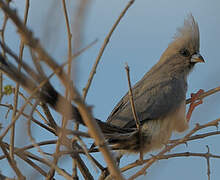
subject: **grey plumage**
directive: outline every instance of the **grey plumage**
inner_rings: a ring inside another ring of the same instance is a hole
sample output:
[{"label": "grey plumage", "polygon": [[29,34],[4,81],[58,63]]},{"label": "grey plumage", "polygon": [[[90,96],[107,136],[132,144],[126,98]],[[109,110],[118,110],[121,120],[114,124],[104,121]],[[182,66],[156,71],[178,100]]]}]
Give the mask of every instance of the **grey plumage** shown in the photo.
[{"label": "grey plumage", "polygon": [[[140,142],[140,136],[135,124],[129,100],[128,93],[122,98],[113,110],[106,122],[96,119],[102,130],[112,149],[123,150],[130,152],[139,152],[141,147],[143,152],[147,152],[159,148],[168,141],[173,131],[182,132],[188,128],[188,123],[186,119],[185,112],[186,107],[185,102],[187,87],[187,76],[197,62],[205,62],[199,52],[199,28],[192,15],[191,15],[185,20],[183,28],[179,28],[173,40],[163,54],[157,64],[155,64],[133,88],[133,93],[135,106],[141,125],[143,139]],[[20,82],[24,89],[31,93],[39,84],[43,80],[40,73],[38,74],[23,62],[23,68],[30,77],[30,78],[23,73],[18,71],[16,67],[11,63],[7,62],[0,54],[0,70],[7,74],[11,78],[15,81]],[[50,105],[54,109],[63,115],[63,109],[58,107],[57,104],[61,102],[72,107],[72,115],[65,118],[69,119],[73,119],[79,123],[84,125],[82,118],[76,106],[74,106],[55,90],[53,86],[48,81],[44,87],[40,88],[35,95],[39,100]]]},{"label": "grey plumage", "polygon": [[[173,41],[169,45],[168,47],[162,55],[158,63],[152,67],[150,71],[144,75],[144,76],[133,88],[133,93],[135,108],[142,127],[142,131],[144,138],[143,143],[144,151],[146,152],[161,147],[170,137],[173,131],[181,132],[188,128],[185,116],[185,102],[187,87],[187,76],[194,66],[196,62],[191,61],[192,56],[199,53],[199,28],[192,15],[190,15],[185,21],[183,27],[178,29]],[[107,122],[116,126],[123,128],[135,128],[136,126],[133,116],[129,99],[128,92],[118,103],[108,118]],[[131,137],[127,140],[123,138],[117,140],[116,138],[110,140],[114,145],[120,147],[124,144],[123,150],[125,149],[133,147],[132,151],[139,151],[140,145],[138,145],[137,140],[132,142]],[[138,135],[136,135],[137,139]]]}]

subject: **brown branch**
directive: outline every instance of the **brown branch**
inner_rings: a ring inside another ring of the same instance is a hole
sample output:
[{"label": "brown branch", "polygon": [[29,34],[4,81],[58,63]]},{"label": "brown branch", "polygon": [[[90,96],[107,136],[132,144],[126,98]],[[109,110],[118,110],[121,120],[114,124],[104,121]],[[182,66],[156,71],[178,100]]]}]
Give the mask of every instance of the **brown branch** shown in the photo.
[{"label": "brown branch", "polygon": [[89,150],[87,148],[85,144],[82,140],[81,138],[76,136],[75,138],[79,141],[80,144],[82,149],[83,149],[85,155],[87,156],[88,160],[90,160],[91,164],[93,165],[95,166],[93,166],[97,173],[96,165],[95,167],[96,164],[96,161],[93,161],[94,157],[93,159],[89,153]]},{"label": "brown branch", "polygon": [[153,156],[141,170],[137,172],[129,178],[129,180],[134,179],[141,175],[145,174],[147,169],[154,163],[156,162],[158,158],[159,158],[167,152],[168,152],[175,147],[180,144],[186,143],[188,138],[190,137],[196,132],[201,129],[203,129],[207,127],[213,126],[217,126],[220,120],[220,118],[210,122],[203,125],[196,124],[196,126],[187,134],[181,139],[180,139],[174,143],[170,145],[166,145],[164,149],[155,156]]},{"label": "brown branch", "polygon": [[[40,75],[37,73],[28,65],[23,61],[22,62],[22,66],[25,71],[37,82],[39,83],[43,80],[41,75]],[[0,41],[0,44],[3,50],[9,54],[9,55],[13,57],[15,61],[19,64],[19,58],[7,45]],[[97,41],[98,40],[95,40],[93,41],[89,44],[80,50],[73,54],[71,58],[72,58],[72,60],[77,57],[79,56],[88,49],[94,45]],[[67,62],[69,61],[65,62],[59,67],[62,68],[69,63]],[[57,73],[61,72],[56,69],[55,72]]]},{"label": "brown branch", "polygon": [[[4,139],[3,138],[14,124],[16,121],[20,116],[23,112],[26,106],[36,93],[38,93],[38,90],[44,86],[54,74],[55,73],[58,71],[59,71],[59,69],[57,70],[51,74],[48,78],[41,82],[40,85],[36,87],[36,86],[32,81],[28,82],[31,84],[31,88],[33,89],[31,93],[31,89],[29,89],[30,95],[30,96],[26,101],[24,105],[22,107],[19,112],[13,120],[8,126],[5,130],[0,137],[0,139]],[[1,0],[0,2],[1,4]]]},{"label": "brown branch", "polygon": [[[66,7],[66,3],[65,0],[62,0],[62,3],[64,14],[67,30],[68,36],[68,68],[67,73],[68,79],[71,79],[71,67],[72,63],[71,59],[72,55],[72,44],[71,42],[72,36],[70,28],[68,16]],[[63,142],[63,137],[65,133],[65,128],[67,124],[68,120],[63,115],[62,122],[62,127],[60,130],[58,134],[58,139],[56,144],[56,148],[53,157],[54,157],[53,162],[55,165],[57,164],[59,160],[59,156],[56,156],[59,154],[61,143],[62,140]],[[48,180],[52,178],[53,177],[55,173],[55,169],[51,167],[51,168],[46,179]],[[65,92],[65,96],[67,100],[69,99],[68,97],[70,88],[71,87],[67,86]],[[68,114],[70,114],[71,113],[68,107],[67,108]]]},{"label": "brown branch", "polygon": [[23,176],[23,175],[19,169],[18,168],[14,160],[14,159],[11,158],[4,145],[0,139],[0,146],[2,150],[2,151],[5,155],[7,159],[9,164],[16,174],[19,179],[24,180],[25,180],[25,176]]},{"label": "brown branch", "polygon": [[[22,160],[23,158],[21,157],[24,157],[25,156],[35,160],[44,164],[48,166],[49,167],[54,166],[53,164],[49,162],[46,158],[41,158],[27,151],[17,151],[18,148],[15,148],[15,154],[20,157]],[[54,168],[55,168],[57,172],[68,180],[72,180],[70,175],[62,169],[58,168],[60,167],[55,166]],[[3,143],[2,141],[2,144],[7,148],[9,148],[9,145],[7,143]],[[29,162],[27,161],[26,161],[27,163]],[[41,173],[40,171],[39,173]],[[44,176],[44,173],[43,174]]]},{"label": "brown branch", "polygon": [[[16,112],[18,103],[18,99],[19,89],[20,85],[19,82],[16,82],[16,86],[14,94],[13,113],[12,111],[12,122],[13,120],[16,116]],[[9,152],[12,159],[13,157],[14,159],[14,141],[15,129],[15,125],[14,123],[11,129],[10,144]],[[24,44],[21,40],[19,50],[19,58],[18,69],[19,73],[21,71],[22,61],[24,46]],[[26,26],[28,16],[29,8],[29,0],[26,0],[24,16],[24,23]]]},{"label": "brown branch", "polygon": [[[4,19],[1,30],[1,34],[2,44],[5,44],[5,38],[4,34],[5,36],[6,25],[8,20],[8,16],[6,15],[4,15]],[[1,71],[0,73],[0,103],[4,94],[3,91],[3,75]],[[5,50],[3,48],[2,54],[4,58],[5,56]],[[10,3],[10,1],[7,1],[8,6]]]},{"label": "brown branch", "polygon": [[207,172],[208,180],[210,180],[210,173],[211,175],[210,166],[210,156],[211,158],[209,146],[207,144],[207,152],[205,157],[207,161]]},{"label": "brown branch", "polygon": [[57,125],[48,107],[45,103],[41,103],[41,108],[42,106],[43,111],[47,118],[49,122],[49,125],[56,130],[57,129]]},{"label": "brown branch", "polygon": [[28,159],[26,155],[21,152],[17,153],[15,153],[17,156],[27,163],[33,168],[37,171],[44,176],[48,175],[47,174],[46,172],[35,163],[29,159]]},{"label": "brown branch", "polygon": [[80,157],[79,155],[74,154],[70,155],[75,159],[76,159],[77,166],[80,170],[81,171],[84,178],[89,180],[93,180],[93,177],[90,173],[89,168],[88,170],[87,166],[81,166],[83,163],[84,165],[84,163]]},{"label": "brown branch", "polygon": [[[79,111],[82,116],[85,123],[89,129],[89,131],[91,135],[94,139],[96,144],[99,148],[99,149],[103,154],[104,158],[108,165],[109,170],[114,178],[121,179],[123,179],[118,168],[117,167],[109,150],[106,144],[105,145],[105,140],[103,135],[99,127],[96,122],[93,118],[89,111],[89,110],[83,102],[83,101],[74,87],[72,83],[68,78],[68,77],[65,73],[60,67],[47,53],[42,47],[40,43],[32,34],[33,33],[26,28],[17,15],[15,11],[13,11],[5,4],[3,0],[0,0],[0,6],[4,13],[8,15],[8,16],[14,23],[18,29],[19,34],[20,33],[22,40],[34,50],[38,55],[40,60],[41,59],[42,60],[54,71],[61,81],[66,88],[70,87],[70,95],[71,99],[75,102],[78,107]],[[4,136],[11,127],[15,121],[14,121],[5,130],[0,138],[4,137]],[[30,99],[32,96],[35,92],[36,91],[32,91]],[[57,169],[57,168],[54,164],[53,166]],[[68,178],[70,178],[67,176],[63,176]],[[27,103],[26,101],[25,106]]]},{"label": "brown branch", "polygon": [[[71,79],[71,75],[72,61],[72,35],[69,21],[66,5],[66,1],[64,0],[62,0],[62,4],[63,8],[64,16],[66,24],[67,33],[68,37],[68,65],[67,74],[69,78],[70,79]],[[73,170],[72,175],[73,179],[78,179],[77,172],[77,158],[73,158],[73,168],[72,168]],[[69,99],[69,92],[70,88],[66,88],[65,95],[66,99]],[[79,127],[77,123],[74,124],[76,124],[75,127],[76,127],[75,130],[78,130],[78,126]],[[66,121],[66,120],[64,116],[62,122]],[[76,156],[79,157],[81,160],[80,156]],[[83,171],[82,173],[84,174]],[[75,43],[77,44],[77,42]],[[77,49],[77,45],[76,46]],[[58,151],[57,153],[59,153]]]},{"label": "brown branch", "polygon": [[66,87],[68,87],[70,83],[70,82],[66,74],[65,73],[55,61],[42,47],[38,39],[34,37],[32,33],[23,23],[18,16],[16,12],[17,11],[14,11],[5,4],[3,0],[0,0],[0,7],[4,12],[13,22],[16,26],[23,42],[32,48],[38,55],[40,60],[44,61],[56,74],[64,85]]},{"label": "brown branch", "polygon": [[[43,142],[39,143],[35,143],[35,147],[34,144],[24,147],[19,149],[19,151],[25,150],[36,147],[43,145],[49,144],[53,144],[57,143],[57,140],[53,140],[55,141]],[[77,136],[81,136],[90,138],[90,136],[86,133],[77,131],[73,131],[68,129],[66,129],[64,130],[66,134],[71,134]],[[57,127],[57,131],[55,132],[48,127],[34,119],[35,118],[31,117],[31,120],[47,130],[57,135],[59,132],[61,128]],[[89,174],[87,173],[90,172],[85,169],[87,169],[85,165],[82,160],[76,164],[80,164],[80,166],[79,166],[82,173],[83,174],[87,174],[88,176],[86,177],[93,177]],[[66,138],[65,138],[62,143],[64,145],[69,149],[70,149],[71,142]],[[26,113],[22,113],[22,115],[29,119],[30,117],[31,116],[24,114]],[[77,160],[81,159],[80,158],[79,154],[78,156],[77,154]],[[71,151],[71,154],[76,152]],[[53,167],[56,168],[56,167],[57,166]],[[61,155],[56,155],[59,156]],[[50,166],[51,168],[51,165]]]},{"label": "brown branch", "polygon": [[[220,159],[220,155],[216,155],[209,153],[197,153],[187,152],[183,152],[181,153],[175,153],[164,155],[159,156],[161,157],[152,156],[157,158],[157,160],[161,160],[173,158],[188,157],[202,157],[207,159],[207,157],[212,158]],[[140,163],[140,161],[138,161],[138,160],[130,164],[125,166],[122,168],[121,169],[122,172],[124,172],[128,170],[143,164],[144,163],[147,163],[152,159],[151,158],[143,160],[143,163]]]},{"label": "brown branch", "polygon": [[[187,141],[188,142],[194,140],[200,139],[215,135],[219,135],[220,133],[220,131],[214,131],[212,132],[200,134],[197,134],[188,138]],[[172,140],[169,140],[168,144],[174,143],[178,141],[180,139],[176,139]]]},{"label": "brown branch", "polygon": [[129,98],[131,105],[132,112],[134,117],[134,121],[135,119],[137,129],[139,130],[141,129],[140,126],[140,122],[137,116],[136,109],[135,111],[135,106],[133,96],[132,88],[130,78],[130,70],[128,65],[126,64],[125,68],[126,70],[128,82],[129,90]]},{"label": "brown branch", "polygon": [[[36,112],[40,118],[44,121],[45,124],[48,124],[48,122],[44,116],[42,115],[40,111],[36,109]],[[19,96],[23,98],[25,102],[28,98],[26,97],[25,96],[25,95],[19,91]],[[31,106],[33,106],[33,105],[29,100],[28,104]],[[14,91],[14,90],[13,89],[13,91]]]},{"label": "brown branch", "polygon": [[143,140],[142,135],[141,129],[140,122],[138,118],[137,113],[135,109],[135,107],[133,95],[131,84],[130,77],[130,70],[128,65],[126,64],[125,68],[126,70],[128,82],[129,90],[129,99],[131,106],[133,116],[136,123],[136,126],[139,132],[140,148],[140,161],[144,160],[143,159],[142,141]]},{"label": "brown branch", "polygon": [[[36,147],[32,144],[30,145],[25,146],[21,148],[19,148],[15,147],[15,152],[14,150],[15,154],[19,152],[21,152],[21,153],[25,151]],[[45,146],[53,144],[57,143],[56,142],[56,140],[51,140],[49,141],[44,141],[36,143],[38,146]],[[5,158],[7,157],[5,155],[1,155],[3,156],[0,156],[0,160],[4,159]],[[5,142],[2,143],[7,144]],[[8,144],[7,149],[9,146]]]},{"label": "brown branch", "polygon": [[[85,138],[91,138],[91,137],[88,133],[79,131],[77,130],[64,129],[65,133],[66,134],[68,135],[81,136]],[[61,128],[57,126],[57,130],[52,129],[52,128],[47,126],[44,124],[43,124],[35,119],[36,118],[31,117],[33,118],[31,120],[38,125],[43,128],[57,136],[58,132],[61,131]],[[27,114],[23,113],[22,114],[23,116],[27,118],[30,117]]]},{"label": "brown branch", "polygon": [[[205,92],[199,96],[198,95],[198,100],[201,99],[202,99],[211,95],[219,91],[220,91],[220,86],[215,88],[214,88]],[[192,103],[191,102],[191,98],[190,98],[186,100],[186,104]]]},{"label": "brown branch", "polygon": [[[34,162],[27,158],[27,155],[25,151],[21,149],[15,147],[15,152],[14,152],[17,156],[23,160],[31,166],[41,174],[45,176],[46,176],[46,172],[34,163]],[[3,142],[4,146],[8,149],[9,149],[9,145],[7,143]],[[1,156],[0,159],[6,158],[5,157],[5,156]]]},{"label": "brown branch", "polygon": [[[40,153],[44,158],[44,159],[48,161],[48,162],[52,168],[53,169],[55,169],[59,171],[61,170],[63,176],[70,180],[71,180],[71,176],[70,175],[59,168],[57,166],[54,162],[52,163],[51,163],[47,160],[45,155],[44,153],[38,145],[35,140],[32,136],[31,131],[31,119],[36,107],[38,103],[37,101],[34,106],[33,105],[32,110],[28,119],[28,124],[27,122],[28,128],[27,127],[28,133],[28,135],[33,144],[38,150],[39,153],[40,151]],[[46,180],[48,177],[47,175]],[[51,178],[52,180],[52,177]]]},{"label": "brown branch", "polygon": [[103,54],[106,47],[113,33],[121,20],[124,16],[127,11],[134,2],[134,0],[130,0],[117,19],[115,23],[104,40],[104,42],[99,52],[95,62],[92,68],[92,72],[91,70],[88,81],[84,89],[83,90],[83,99],[85,100],[89,89],[91,85],[93,78],[96,72],[97,67]]},{"label": "brown branch", "polygon": [[[66,6],[65,0],[62,0],[62,2],[64,14],[67,30],[68,36],[68,68],[67,73],[68,79],[72,79],[70,78],[71,72],[71,66],[72,60],[71,62],[72,51],[72,47],[71,40],[72,36],[69,24],[69,21]],[[59,157],[58,155],[60,150],[61,142],[63,139],[64,133],[65,135],[65,130],[64,130],[67,124],[67,120],[68,121],[63,115],[62,122],[62,127],[60,131],[58,133],[58,139],[56,144],[56,148],[54,153],[53,156],[53,164],[57,165],[58,161],[59,161]],[[47,178],[46,176],[46,180],[48,180],[52,179],[55,173],[55,170],[52,166],[49,172]],[[69,86],[67,88],[66,86],[65,94],[67,100],[70,88]],[[69,109],[67,106],[67,111],[69,111]],[[65,106],[64,103],[63,105]],[[69,113],[71,112],[66,112]]]},{"label": "brown branch", "polygon": [[105,141],[105,139],[103,133],[102,133],[100,128],[97,123],[89,112],[83,101],[79,99],[75,99],[75,102],[78,106],[78,108],[86,125],[88,128],[90,135],[94,138],[95,142],[99,149],[102,153],[105,160],[107,162],[108,168],[113,177],[113,178],[122,180],[123,178],[121,174],[111,153]]},{"label": "brown branch", "polygon": [[[31,120],[35,123],[41,127],[54,134],[54,135],[58,135],[57,134],[61,129],[61,128],[57,126],[57,130],[56,131],[50,127],[49,127],[44,124],[43,124],[35,119],[35,118],[32,117]],[[91,138],[89,134],[88,133],[75,130],[65,129],[65,133],[68,135],[81,136],[85,138]],[[12,106],[11,105],[1,104],[0,105],[1,106],[9,108],[7,109],[12,109]],[[27,118],[29,118],[29,115],[26,114],[22,112],[21,115],[22,115]],[[20,110],[17,110],[17,112],[20,112]]]},{"label": "brown branch", "polygon": [[[92,164],[96,164],[95,163],[93,160],[93,159],[90,154],[89,154],[87,149],[84,143],[81,139],[82,138],[80,138],[76,136],[72,141],[73,151],[75,151],[75,150],[77,151],[70,154],[73,159],[74,159],[76,166],[77,168],[77,165],[80,171],[83,175],[85,179],[92,180],[94,179],[91,173],[90,174],[90,169],[86,167],[88,166],[82,167],[80,162],[83,162],[79,155],[79,152],[78,154],[77,149],[82,149],[84,153],[87,157],[92,163]],[[73,173],[73,177],[74,179],[78,177],[77,175],[77,173],[76,171],[74,175],[74,171]],[[78,140],[81,145],[81,146],[77,143],[76,139]]]},{"label": "brown branch", "polygon": [[192,156],[197,157],[202,157],[207,158],[207,156],[213,158],[215,158],[220,159],[220,156],[219,155],[215,155],[208,153],[194,153],[188,152],[184,152],[182,153],[178,153],[170,154],[162,156],[161,157],[160,159],[166,159],[178,157],[188,157]]},{"label": "brown branch", "polygon": [[[35,147],[39,150],[37,151],[40,152],[41,156],[42,154],[45,159],[46,159],[46,158],[43,152],[36,142],[32,135],[31,130],[31,120],[36,107],[37,107],[38,103],[37,101],[36,101],[32,108],[31,112],[28,119],[27,124],[28,128],[27,129],[28,135],[30,139],[34,146]],[[57,167],[55,163],[52,163],[52,169],[55,169]],[[65,173],[65,177],[66,175],[68,179],[70,179],[69,175]],[[47,175],[46,180],[48,177]],[[53,177],[49,178],[52,179],[52,178]],[[50,175],[50,172],[49,173]]]}]

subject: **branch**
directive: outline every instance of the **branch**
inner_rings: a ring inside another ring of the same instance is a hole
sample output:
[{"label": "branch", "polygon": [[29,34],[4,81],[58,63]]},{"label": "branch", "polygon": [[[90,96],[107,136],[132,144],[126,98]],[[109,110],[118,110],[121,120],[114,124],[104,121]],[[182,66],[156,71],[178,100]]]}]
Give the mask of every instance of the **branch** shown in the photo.
[{"label": "branch", "polygon": [[132,111],[134,119],[136,123],[136,126],[139,132],[140,146],[140,159],[142,162],[143,158],[142,142],[143,141],[141,129],[140,122],[137,115],[135,108],[135,106],[134,102],[132,89],[130,79],[130,70],[128,65],[126,64],[125,68],[126,70],[128,82],[129,88],[129,99],[131,106]]},{"label": "branch", "polygon": [[[219,91],[220,91],[220,86],[215,88],[214,88],[205,92],[199,96],[198,95],[198,99],[202,99],[211,95]],[[186,104],[192,103],[191,102],[191,98],[190,98],[186,100]]]},{"label": "branch", "polygon": [[92,72],[91,70],[88,81],[84,89],[83,90],[83,95],[84,101],[86,97],[89,89],[91,85],[93,78],[96,72],[97,67],[103,54],[106,47],[113,33],[121,20],[127,11],[134,2],[136,0],[130,0],[127,5],[121,13],[115,23],[106,37],[103,44],[101,48],[94,64],[92,68]]},{"label": "branch", "polygon": [[188,139],[189,138],[196,132],[207,127],[213,126],[217,126],[220,120],[220,118],[210,122],[203,125],[196,124],[196,126],[187,134],[182,138],[178,140],[174,143],[170,145],[166,145],[164,149],[155,156],[153,156],[141,170],[137,172],[132,176],[129,179],[129,180],[134,179],[141,175],[145,174],[147,169],[160,158],[166,153],[168,152],[175,147],[180,144],[186,143]]},{"label": "branch", "polygon": [[[195,135],[188,138],[187,141],[187,142],[190,141],[204,138],[215,135],[219,135],[220,133],[220,131],[214,131],[212,132],[200,134]],[[168,144],[174,143],[178,141],[180,139],[176,139],[172,140],[169,140]]]}]

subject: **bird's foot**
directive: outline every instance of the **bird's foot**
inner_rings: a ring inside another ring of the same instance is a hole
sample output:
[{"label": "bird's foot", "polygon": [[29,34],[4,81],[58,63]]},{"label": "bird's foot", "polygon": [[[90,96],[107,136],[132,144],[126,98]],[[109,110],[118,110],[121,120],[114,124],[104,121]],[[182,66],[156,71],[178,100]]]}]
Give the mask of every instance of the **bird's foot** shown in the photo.
[{"label": "bird's foot", "polygon": [[204,93],[204,90],[200,89],[197,93],[192,93],[191,96],[191,101],[189,109],[186,116],[187,121],[188,123],[190,119],[193,111],[195,108],[197,106],[203,103],[202,99],[199,99],[199,96]]}]

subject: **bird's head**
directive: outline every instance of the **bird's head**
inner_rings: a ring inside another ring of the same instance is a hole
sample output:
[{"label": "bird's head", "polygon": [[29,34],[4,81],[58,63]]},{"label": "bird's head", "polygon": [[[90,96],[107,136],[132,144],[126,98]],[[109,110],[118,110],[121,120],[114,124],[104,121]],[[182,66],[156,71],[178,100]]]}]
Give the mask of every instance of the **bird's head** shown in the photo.
[{"label": "bird's head", "polygon": [[185,19],[183,27],[177,29],[177,33],[175,34],[174,39],[169,45],[165,52],[163,54],[161,58],[161,61],[165,64],[172,66],[172,70],[170,71],[177,72],[184,72],[186,76],[193,68],[196,63],[201,62],[205,62],[203,58],[199,53],[200,43],[199,28],[197,23],[194,19],[192,15],[189,15],[187,19]]}]

